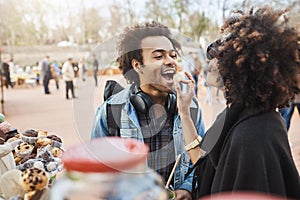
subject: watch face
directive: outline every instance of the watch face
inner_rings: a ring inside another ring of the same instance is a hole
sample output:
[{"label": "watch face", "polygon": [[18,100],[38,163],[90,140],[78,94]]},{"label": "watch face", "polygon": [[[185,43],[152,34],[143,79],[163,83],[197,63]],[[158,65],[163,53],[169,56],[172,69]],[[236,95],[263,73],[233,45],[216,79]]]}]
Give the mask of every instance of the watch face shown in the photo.
[{"label": "watch face", "polygon": [[188,151],[198,146],[200,143],[202,139],[201,136],[198,136],[194,141],[184,147],[186,151]]}]

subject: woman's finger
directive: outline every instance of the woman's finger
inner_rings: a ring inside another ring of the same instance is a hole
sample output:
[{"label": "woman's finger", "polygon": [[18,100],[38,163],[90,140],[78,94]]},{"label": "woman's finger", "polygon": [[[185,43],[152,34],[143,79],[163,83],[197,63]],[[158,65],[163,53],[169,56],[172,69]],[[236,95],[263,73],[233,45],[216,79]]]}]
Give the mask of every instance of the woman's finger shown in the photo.
[{"label": "woman's finger", "polygon": [[192,82],[192,80],[181,80],[180,83],[188,84]]},{"label": "woman's finger", "polygon": [[192,75],[190,73],[186,72],[184,72],[188,79],[192,81],[194,84],[195,82]]}]

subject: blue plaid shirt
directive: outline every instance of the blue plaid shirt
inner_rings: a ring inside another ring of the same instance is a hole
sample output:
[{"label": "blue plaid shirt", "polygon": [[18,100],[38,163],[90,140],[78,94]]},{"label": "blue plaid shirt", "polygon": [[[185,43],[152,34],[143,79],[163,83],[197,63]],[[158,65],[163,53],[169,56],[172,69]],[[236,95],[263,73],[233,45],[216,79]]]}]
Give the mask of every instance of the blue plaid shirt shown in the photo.
[{"label": "blue plaid shirt", "polygon": [[[148,145],[150,150],[148,157],[148,166],[153,169],[162,176],[166,183],[167,182],[173,167],[175,163],[175,152],[173,136],[173,117],[175,116],[166,113],[158,118],[154,117],[150,117],[145,114],[138,113],[138,116],[143,135],[144,143]],[[173,182],[171,180],[171,185]]]},{"label": "blue plaid shirt", "polygon": [[[122,105],[121,116],[121,122],[120,133],[121,137],[128,138],[134,138],[144,142],[142,131],[138,118],[136,111],[130,101],[130,86],[120,92],[112,96],[99,107],[95,115],[94,122],[91,134],[91,138],[105,137],[110,135],[108,128],[107,121],[106,109],[107,103],[112,104],[118,105]],[[173,119],[173,126],[172,130],[174,143],[175,155],[176,159],[179,154],[181,154],[181,157],[179,163],[175,171],[173,181],[174,185],[174,189],[185,189],[191,192],[192,188],[192,181],[193,173],[186,177],[187,170],[192,167],[189,157],[188,153],[184,149],[184,139],[182,131],[182,126],[180,116],[176,112]],[[202,117],[201,111],[202,110],[198,109],[197,121],[195,125],[197,130],[198,134],[202,136],[204,135],[204,125]],[[192,108],[198,108],[193,102],[190,106]]]}]

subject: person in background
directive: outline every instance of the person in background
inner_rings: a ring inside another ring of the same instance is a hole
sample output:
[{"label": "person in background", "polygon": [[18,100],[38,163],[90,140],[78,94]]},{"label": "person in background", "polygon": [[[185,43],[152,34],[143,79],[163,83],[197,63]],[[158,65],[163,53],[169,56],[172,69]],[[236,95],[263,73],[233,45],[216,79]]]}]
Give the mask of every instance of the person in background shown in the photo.
[{"label": "person in background", "polygon": [[57,62],[58,61],[53,61],[51,64],[51,75],[52,79],[56,80],[55,81],[57,91],[58,89],[59,91],[59,82],[61,75],[61,71]]},{"label": "person in background", "polygon": [[97,79],[99,67],[99,63],[96,57],[96,55],[93,55],[93,73],[95,81],[95,85],[97,88],[98,84],[98,80]]},{"label": "person in background", "polygon": [[47,55],[43,61],[41,63],[41,76],[40,76],[42,80],[44,89],[44,93],[47,94],[51,94],[51,92],[49,90],[49,82],[51,78],[50,60],[50,57]]},{"label": "person in background", "polygon": [[14,62],[14,60],[15,59],[11,58],[8,63],[9,64],[9,68],[11,73],[17,73],[18,71],[18,67]]},{"label": "person in background", "polygon": [[73,81],[75,76],[73,66],[73,60],[72,58],[68,58],[68,59],[63,65],[62,70],[63,80],[65,81],[66,85],[66,98],[67,100],[70,99],[69,96],[69,90],[71,91],[72,97],[74,100],[76,97],[74,91],[74,85]]},{"label": "person in background", "polygon": [[[97,110],[91,134],[92,139],[101,137],[114,136],[119,136],[125,138],[135,138],[143,142],[149,146],[150,150],[147,162],[149,167],[153,169],[161,175],[166,183],[170,175],[176,159],[181,155],[180,160],[170,184],[175,189],[176,195],[176,199],[191,199],[192,174],[186,174],[190,167],[192,167],[188,154],[184,149],[183,138],[181,126],[181,120],[176,108],[176,96],[173,91],[174,83],[173,79],[178,67],[177,61],[178,51],[181,47],[177,40],[175,40],[170,31],[169,28],[157,22],[149,22],[126,28],[120,37],[118,49],[119,56],[118,60],[122,73],[131,85],[123,90],[107,99]],[[204,127],[201,112],[195,101],[190,107],[194,112],[196,117],[195,123],[198,133],[203,136],[204,132]],[[107,115],[112,112],[112,108],[117,106],[121,109],[112,113],[116,114],[120,113],[120,118],[114,116],[110,119],[107,119]],[[109,124],[113,120],[121,122],[119,129],[113,129]]]},{"label": "person in background", "polygon": [[79,76],[81,77],[82,81],[85,81],[86,79],[86,70],[87,72],[86,68],[84,58],[81,58],[79,61],[78,65],[79,71]]},{"label": "person in background", "polygon": [[8,90],[9,86],[12,88],[14,87],[13,83],[11,82],[10,71],[10,67],[9,63],[7,59],[6,58],[2,64],[2,72],[1,72],[5,78],[5,85]]},{"label": "person in background", "polygon": [[[286,123],[287,129],[288,132],[289,130],[291,121],[295,108],[297,108],[299,116],[300,114],[300,94],[298,94],[296,95],[294,100],[291,100],[289,107],[280,108],[279,111],[282,116],[284,119]],[[300,80],[300,76],[299,74],[299,78]],[[299,50],[300,52],[300,49]]]},{"label": "person in background", "polygon": [[238,191],[264,193],[268,195],[277,195],[285,199],[300,199],[300,178],[292,156],[284,120],[276,110],[279,107],[287,105],[294,96],[300,92],[300,81],[297,76],[300,72],[300,63],[297,39],[298,34],[295,28],[291,27],[287,24],[287,18],[283,17],[284,11],[276,10],[266,7],[256,9],[252,9],[246,13],[240,10],[236,12],[234,17],[227,19],[221,28],[223,37],[209,45],[207,52],[207,56],[218,71],[219,76],[215,76],[217,70],[212,70],[206,74],[208,78],[212,75],[208,84],[219,86],[223,82],[227,107],[217,118],[213,125],[209,128],[202,140],[198,138],[197,131],[192,123],[188,106],[192,101],[195,84],[190,74],[187,74],[189,80],[180,82],[188,85],[189,89],[187,93],[182,92],[178,83],[176,85],[178,109],[182,120],[182,126],[186,145],[193,144],[188,152],[195,167],[193,190],[193,197],[197,199],[203,196],[217,193]]},{"label": "person in background", "polygon": [[207,65],[203,68],[203,77],[205,81],[204,80],[204,85],[206,88],[206,93],[204,103],[210,105],[212,104],[212,86],[208,85],[206,79],[207,81],[207,76],[208,72],[212,69],[210,69],[210,65],[209,64]]},{"label": "person in background", "polygon": [[32,71],[36,76],[36,84],[39,85],[40,83],[40,75],[41,71],[40,67],[39,62],[35,62],[37,63],[33,66],[32,67]]}]

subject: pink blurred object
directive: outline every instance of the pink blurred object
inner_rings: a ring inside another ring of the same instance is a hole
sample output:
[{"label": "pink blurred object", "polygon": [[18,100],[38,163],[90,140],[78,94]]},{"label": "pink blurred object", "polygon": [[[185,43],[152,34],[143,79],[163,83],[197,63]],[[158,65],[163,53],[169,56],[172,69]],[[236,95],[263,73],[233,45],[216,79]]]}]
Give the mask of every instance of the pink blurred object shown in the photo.
[{"label": "pink blurred object", "polygon": [[198,199],[199,200],[286,200],[287,198],[264,193],[254,192],[222,192],[224,193],[219,193],[208,196]]},{"label": "pink blurred object", "polygon": [[9,122],[3,121],[5,122],[0,123],[0,130],[5,133],[9,132],[11,128],[11,124]]}]

